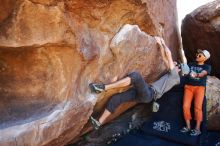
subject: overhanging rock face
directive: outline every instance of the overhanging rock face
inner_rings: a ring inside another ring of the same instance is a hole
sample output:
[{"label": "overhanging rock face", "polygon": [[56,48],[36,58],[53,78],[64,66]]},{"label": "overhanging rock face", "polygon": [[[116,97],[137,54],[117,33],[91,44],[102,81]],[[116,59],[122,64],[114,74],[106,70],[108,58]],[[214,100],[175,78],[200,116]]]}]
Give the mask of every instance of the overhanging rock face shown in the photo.
[{"label": "overhanging rock face", "polygon": [[[179,40],[176,22],[176,1],[172,0],[168,1],[162,0],[153,1],[149,0],[119,0],[115,1],[103,0],[83,0],[79,1],[73,0],[65,0],[61,1],[51,0],[5,0],[0,7],[0,108],[0,145],[29,145],[33,146],[46,145],[62,145],[79,136],[89,117],[94,112],[98,112],[102,111],[108,97],[116,91],[111,91],[98,96],[90,93],[87,85],[91,82],[101,82],[108,83],[121,78],[129,72],[136,70],[140,72],[146,79],[146,81],[151,82],[157,79],[166,69],[161,53],[153,37],[155,35],[164,37],[168,46],[171,48],[175,59],[179,58],[178,54]],[[122,111],[133,105],[128,105],[120,110]]]}]

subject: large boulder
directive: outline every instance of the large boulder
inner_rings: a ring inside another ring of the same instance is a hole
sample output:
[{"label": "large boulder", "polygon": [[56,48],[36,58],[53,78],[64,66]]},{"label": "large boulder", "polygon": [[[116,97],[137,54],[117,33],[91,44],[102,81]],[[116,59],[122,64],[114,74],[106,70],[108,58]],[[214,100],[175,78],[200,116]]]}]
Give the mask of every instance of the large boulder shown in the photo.
[{"label": "large boulder", "polygon": [[208,78],[206,91],[207,105],[207,115],[208,121],[207,126],[209,130],[220,130],[220,97],[220,80],[217,78],[213,76],[211,76],[209,77]]},{"label": "large boulder", "polygon": [[[55,0],[19,0],[15,1],[5,0],[0,7],[0,96],[0,145],[29,145],[33,146],[46,145],[64,145],[71,140],[76,138],[87,130],[82,130],[85,126],[89,117],[93,112],[98,114],[102,111],[109,97],[117,91],[110,91],[98,96],[90,93],[87,85],[91,82],[101,82],[108,83],[121,78],[129,72],[136,70],[140,72],[146,79],[146,81],[151,82],[155,80],[166,71],[162,53],[152,36],[156,35],[164,38],[167,44],[172,49],[174,59],[179,59],[179,38],[176,17],[176,0],[169,1],[159,0],[154,1],[148,0],[119,0],[115,1],[103,0],[63,0],[59,1]],[[130,103],[120,107],[117,111],[109,120],[115,117],[128,108],[134,105],[134,103]]]},{"label": "large boulder", "polygon": [[185,53],[187,57],[190,61],[194,60],[197,48],[198,49],[206,49],[210,51],[211,55],[211,57],[208,63],[212,64],[212,72],[214,76],[220,77],[220,59],[219,61],[220,53],[219,49],[220,47],[220,40],[219,42],[220,34],[220,1],[218,0],[217,0],[212,2],[198,8],[191,13],[187,15],[184,19],[182,23],[182,40]]}]

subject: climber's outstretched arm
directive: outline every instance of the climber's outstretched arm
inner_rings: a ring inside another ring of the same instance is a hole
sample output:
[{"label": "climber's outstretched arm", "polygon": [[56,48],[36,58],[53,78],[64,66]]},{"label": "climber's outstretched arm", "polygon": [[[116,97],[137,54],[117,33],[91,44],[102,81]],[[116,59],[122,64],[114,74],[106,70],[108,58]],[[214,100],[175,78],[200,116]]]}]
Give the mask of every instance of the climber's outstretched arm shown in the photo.
[{"label": "climber's outstretched arm", "polygon": [[162,41],[162,45],[164,46],[166,55],[168,60],[169,65],[169,69],[172,70],[175,68],[175,64],[173,60],[171,51],[170,50],[166,45],[163,39]]},{"label": "climber's outstretched arm", "polygon": [[168,67],[171,71],[172,70],[175,68],[175,64],[173,60],[171,51],[170,50],[166,45],[163,39],[159,37],[155,37],[156,40],[160,47],[161,48],[163,48],[165,52],[166,59],[168,60]]},{"label": "climber's outstretched arm", "polygon": [[183,64],[187,64],[187,59],[185,55],[185,53],[183,49],[179,50],[182,51],[180,53],[182,61]]}]

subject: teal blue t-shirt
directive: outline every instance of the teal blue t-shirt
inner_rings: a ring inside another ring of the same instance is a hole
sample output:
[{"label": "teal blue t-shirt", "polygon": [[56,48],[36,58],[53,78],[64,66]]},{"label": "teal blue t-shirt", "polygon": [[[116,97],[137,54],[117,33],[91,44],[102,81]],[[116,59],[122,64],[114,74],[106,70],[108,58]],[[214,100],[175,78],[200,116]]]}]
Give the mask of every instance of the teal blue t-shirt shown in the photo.
[{"label": "teal blue t-shirt", "polygon": [[[206,86],[207,76],[207,75],[201,78],[193,78],[189,75],[187,75],[186,80],[186,84],[196,86]],[[208,72],[209,75],[211,71],[211,66],[206,64],[202,65],[199,65],[195,62],[191,62],[193,63],[189,63],[188,65],[190,69],[190,71],[193,71],[197,73],[201,73],[204,70]]]}]

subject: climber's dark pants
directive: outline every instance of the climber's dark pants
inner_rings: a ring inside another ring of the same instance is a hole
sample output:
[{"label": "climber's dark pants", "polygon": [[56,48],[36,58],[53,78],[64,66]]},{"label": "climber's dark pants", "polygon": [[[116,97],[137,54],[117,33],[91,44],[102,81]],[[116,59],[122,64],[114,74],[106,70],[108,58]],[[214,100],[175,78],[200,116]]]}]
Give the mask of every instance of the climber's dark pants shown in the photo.
[{"label": "climber's dark pants", "polygon": [[140,103],[148,103],[152,101],[154,93],[154,91],[145,81],[140,74],[136,72],[132,72],[127,76],[131,78],[131,85],[133,85],[133,87],[126,91],[112,96],[110,100],[107,105],[106,109],[110,112],[114,112],[117,107],[121,104],[127,102],[134,101]]}]

